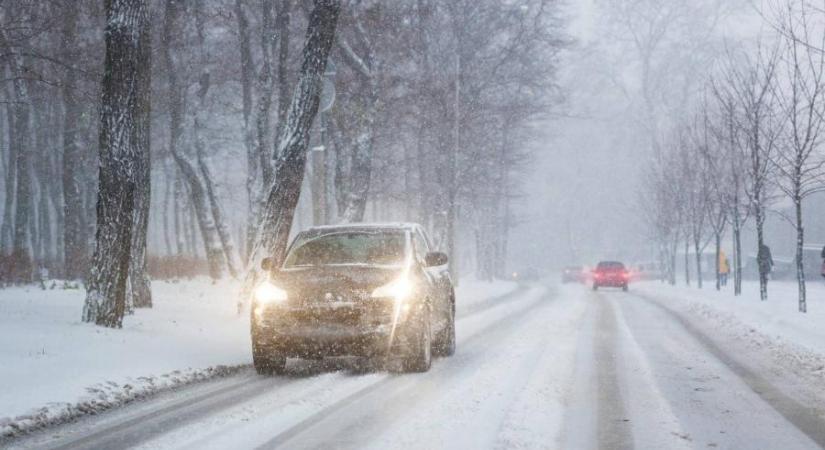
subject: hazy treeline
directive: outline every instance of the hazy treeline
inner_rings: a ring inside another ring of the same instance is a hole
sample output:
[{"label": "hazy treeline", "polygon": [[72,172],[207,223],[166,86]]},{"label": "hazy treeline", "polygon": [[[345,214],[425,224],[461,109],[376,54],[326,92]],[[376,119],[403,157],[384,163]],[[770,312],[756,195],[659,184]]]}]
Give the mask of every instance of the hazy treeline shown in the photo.
[{"label": "hazy treeline", "polygon": [[[409,2],[344,0],[325,78],[336,90],[334,105],[315,120],[309,135],[312,149],[295,221],[296,226],[366,220],[413,220],[425,224],[459,264],[489,278],[504,270],[508,234],[514,219],[509,206],[519,191],[519,176],[531,158],[523,143],[531,137],[531,125],[558,101],[554,82],[557,56],[565,43],[555,0],[535,0],[513,3],[490,0],[418,0]],[[139,99],[148,114],[146,180],[134,195],[145,195],[148,254],[131,256],[149,262],[149,271],[160,276],[182,275],[199,266],[214,278],[238,275],[244,270],[270,186],[292,96],[298,83],[304,40],[313,3],[296,0],[149,0],[142,2],[147,19],[139,32],[145,39],[147,73],[149,98]],[[27,282],[49,270],[50,277],[85,278],[89,267],[98,216],[96,211],[102,138],[100,127],[107,2],[87,0],[19,1],[0,2],[0,45],[3,49],[4,107],[0,108],[0,150],[2,154],[2,223],[0,243],[3,282]]]}]

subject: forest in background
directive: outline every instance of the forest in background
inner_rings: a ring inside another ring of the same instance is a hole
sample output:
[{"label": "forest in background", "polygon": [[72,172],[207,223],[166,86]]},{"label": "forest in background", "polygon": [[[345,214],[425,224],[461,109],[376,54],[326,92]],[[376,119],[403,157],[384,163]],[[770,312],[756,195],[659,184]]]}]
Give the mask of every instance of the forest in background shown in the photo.
[{"label": "forest in background", "polygon": [[[50,1],[25,0],[0,2],[0,45],[3,49],[4,108],[0,108],[0,150],[2,154],[0,253],[0,281],[21,284],[45,277],[78,280],[87,276],[96,234],[101,134],[101,84],[104,73],[106,7],[139,2],[147,15],[140,32],[145,55],[137,68],[148,85],[146,163],[136,201],[146,209],[146,246],[132,245],[132,260],[148,260],[148,273],[161,278],[207,274],[213,278],[240,277],[246,267],[279,156],[278,144],[298,82],[311,2],[295,0],[148,0],[144,2]],[[371,220],[416,221],[425,225],[462,271],[473,270],[484,279],[505,273],[508,234],[517,221],[510,207],[519,194],[519,175],[527,169],[532,156],[525,143],[534,136],[534,124],[561,101],[555,81],[558,53],[566,46],[557,1],[541,0],[523,2],[423,0],[405,2],[355,0],[343,2],[325,76],[324,103],[334,87],[334,103],[312,123],[306,172],[294,221],[297,228],[318,224]]]}]

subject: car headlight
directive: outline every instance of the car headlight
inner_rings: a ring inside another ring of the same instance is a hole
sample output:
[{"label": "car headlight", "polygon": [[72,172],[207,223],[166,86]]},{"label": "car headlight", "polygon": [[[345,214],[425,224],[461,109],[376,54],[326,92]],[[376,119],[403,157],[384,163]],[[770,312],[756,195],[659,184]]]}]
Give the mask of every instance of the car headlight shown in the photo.
[{"label": "car headlight", "polygon": [[403,301],[410,297],[413,292],[413,285],[407,277],[402,277],[387,284],[374,289],[371,295],[372,298],[392,298],[397,301]]},{"label": "car headlight", "polygon": [[264,281],[254,290],[254,298],[257,304],[261,305],[265,305],[284,302],[288,297],[287,292],[268,281]]}]

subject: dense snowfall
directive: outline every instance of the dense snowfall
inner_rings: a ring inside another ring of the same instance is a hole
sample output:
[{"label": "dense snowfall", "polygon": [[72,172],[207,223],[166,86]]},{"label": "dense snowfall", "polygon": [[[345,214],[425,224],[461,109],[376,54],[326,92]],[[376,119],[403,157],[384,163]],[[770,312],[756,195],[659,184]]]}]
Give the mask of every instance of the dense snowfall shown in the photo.
[{"label": "dense snowfall", "polygon": [[0,448],[147,448],[825,448],[825,101],[825,5],[815,0],[617,0],[613,1],[385,0],[23,0],[0,3],[0,58],[4,72],[0,122]]}]

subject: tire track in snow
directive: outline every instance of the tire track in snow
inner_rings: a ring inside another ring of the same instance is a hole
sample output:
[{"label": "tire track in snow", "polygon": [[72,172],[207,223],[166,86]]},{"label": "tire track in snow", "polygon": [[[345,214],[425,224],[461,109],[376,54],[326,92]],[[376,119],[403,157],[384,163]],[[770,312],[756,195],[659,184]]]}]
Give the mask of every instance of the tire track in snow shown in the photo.
[{"label": "tire track in snow", "polygon": [[630,419],[624,406],[618,375],[619,339],[615,309],[611,302],[602,295],[596,295],[597,309],[596,328],[593,342],[594,348],[593,353],[596,365],[598,390],[597,395],[597,432],[599,448],[603,448],[617,450],[634,448]]},{"label": "tire track in snow", "polygon": [[[413,375],[390,376],[372,385],[367,386],[307,417],[288,429],[282,431],[256,448],[260,450],[278,448],[288,445],[295,439],[336,414],[344,412],[347,408],[371,395],[377,394],[381,389],[381,401],[385,406],[381,409],[373,409],[371,415],[350,418],[353,422],[343,427],[332,427],[336,429],[343,428],[341,432],[335,434],[341,438],[351,438],[354,433],[364,433],[381,422],[378,418],[397,417],[405,411],[411,410],[414,404],[422,402],[426,396],[417,396],[403,403],[389,400],[396,396],[401,396],[422,381],[421,377],[432,376],[432,371],[425,374]],[[486,331],[495,330],[494,336],[514,331],[519,321],[539,308],[547,305],[547,292],[525,306],[504,316],[497,321],[485,326],[462,342],[459,348],[464,349],[479,345],[490,339],[492,335]],[[492,306],[463,315],[462,319],[476,315],[497,305]],[[454,379],[460,375],[461,371],[444,373],[447,379]],[[330,443],[316,442],[318,448],[326,448]],[[507,303],[515,300],[512,293],[504,296],[510,299]],[[338,442],[338,447],[343,444]]]},{"label": "tire track in snow", "polygon": [[706,350],[738,377],[756,394],[790,423],[814,442],[820,447],[825,449],[825,423],[818,416],[816,409],[805,405],[787,395],[773,385],[766,379],[731,356],[715,341],[697,327],[682,314],[646,295],[632,294],[663,312],[676,322]]},{"label": "tire track in snow", "polygon": [[[66,440],[50,441],[37,443],[37,435],[28,436],[16,443],[25,446],[32,441],[37,448],[45,448],[57,450],[70,450],[92,448],[112,448],[138,445],[207,416],[251,400],[264,389],[278,389],[288,387],[293,381],[304,380],[330,372],[321,364],[307,362],[303,366],[305,370],[282,377],[259,377],[246,373],[242,375],[240,381],[177,401],[166,403],[162,407],[120,420],[102,429],[81,432],[74,436],[68,435]],[[515,290],[470,305],[457,313],[457,321],[480,315],[497,306],[516,302],[529,290],[529,286],[519,285]],[[358,398],[396,378],[388,376],[363,388],[350,396],[360,393]],[[146,398],[143,403],[152,402],[152,398]],[[46,434],[55,430],[45,429]]]}]

